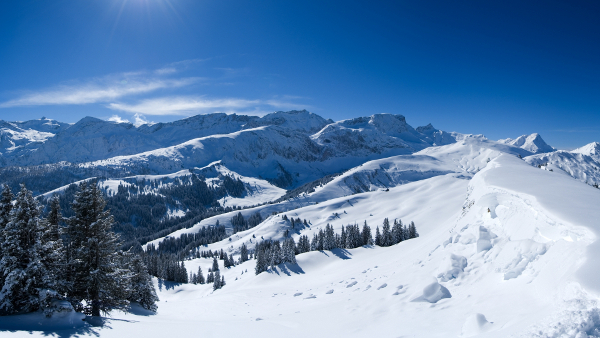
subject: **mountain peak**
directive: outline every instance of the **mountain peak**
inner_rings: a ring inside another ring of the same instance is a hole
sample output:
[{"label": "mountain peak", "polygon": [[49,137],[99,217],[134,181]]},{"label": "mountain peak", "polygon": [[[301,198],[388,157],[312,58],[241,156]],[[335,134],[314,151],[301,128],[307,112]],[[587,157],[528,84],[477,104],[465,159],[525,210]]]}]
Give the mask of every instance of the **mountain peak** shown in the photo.
[{"label": "mountain peak", "polygon": [[584,146],[571,151],[573,153],[577,153],[590,156],[599,156],[600,154],[600,143],[598,142],[593,142]]},{"label": "mountain peak", "polygon": [[533,133],[529,135],[524,135],[520,136],[514,140],[509,138],[507,139],[499,140],[498,142],[518,147],[528,151],[535,154],[541,153],[552,152],[556,150],[547,144],[538,133]]}]

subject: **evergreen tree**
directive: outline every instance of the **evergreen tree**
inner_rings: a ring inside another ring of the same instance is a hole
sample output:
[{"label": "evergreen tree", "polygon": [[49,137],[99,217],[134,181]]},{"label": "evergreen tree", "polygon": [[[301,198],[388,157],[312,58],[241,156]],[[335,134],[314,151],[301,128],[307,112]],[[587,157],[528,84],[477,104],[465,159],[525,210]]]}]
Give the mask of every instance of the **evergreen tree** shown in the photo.
[{"label": "evergreen tree", "polygon": [[325,250],[331,250],[335,248],[336,247],[334,230],[332,226],[328,224],[327,224],[325,228],[324,249]]},{"label": "evergreen tree", "polygon": [[215,273],[214,277],[213,286],[213,290],[216,290],[221,288],[221,279],[220,272],[217,270]]},{"label": "evergreen tree", "polygon": [[[51,199],[50,207],[50,211],[46,219],[40,219],[38,223],[39,227],[40,253],[40,258],[46,272],[46,278],[43,283],[48,289],[53,290],[54,294],[50,295],[52,299],[59,299],[69,291],[70,285],[66,276],[66,265],[67,263],[65,250],[61,236],[62,232],[59,224],[62,220],[59,201],[56,196]],[[44,307],[51,308],[48,302]]]},{"label": "evergreen tree", "polygon": [[218,261],[216,257],[213,257],[212,270],[213,272],[218,271],[219,271],[219,266]]},{"label": "evergreen tree", "polygon": [[383,225],[381,237],[381,246],[388,246],[392,245],[392,240],[390,224],[388,218],[384,218]]},{"label": "evergreen tree", "polygon": [[146,309],[155,312],[157,308],[156,302],[159,300],[155,290],[153,282],[151,277],[148,273],[146,266],[139,255],[133,254],[129,261],[128,265],[131,272],[129,280],[130,285],[129,289],[131,290],[128,299],[131,302],[136,302]]},{"label": "evergreen tree", "polygon": [[101,192],[95,183],[90,184],[82,183],[71,205],[74,215],[67,220],[67,230],[70,265],[72,272],[72,287],[69,294],[75,309],[93,316],[100,316],[101,312],[107,313],[116,308],[124,308],[128,303],[126,297],[129,292],[127,279],[129,272],[120,266],[118,250],[120,243],[117,236],[112,232],[111,227],[114,222],[113,218],[109,211],[104,211],[106,203]]},{"label": "evergreen tree", "polygon": [[10,212],[8,221],[3,230],[3,240],[1,244],[3,256],[0,262],[0,271],[4,271],[5,277],[4,284],[0,292],[0,311],[7,313],[32,312],[49,303],[52,296],[56,295],[56,291],[48,289],[44,283],[48,280],[47,272],[40,258],[41,250],[39,236],[39,206],[29,191],[21,184],[21,189],[16,198],[16,202]]},{"label": "evergreen tree", "polygon": [[242,263],[248,260],[248,250],[245,244],[246,243],[243,243],[240,249],[240,262]]},{"label": "evergreen tree", "polygon": [[342,226],[340,238],[340,248],[346,248],[347,235],[345,229],[343,225]]},{"label": "evergreen tree", "polygon": [[[2,193],[0,197],[0,261],[3,257],[2,244],[4,241],[4,237],[3,233],[6,226],[10,220],[10,213],[13,206],[12,201],[14,197],[8,185],[4,184]],[[4,271],[0,269],[0,290],[4,283]]]},{"label": "evergreen tree", "polygon": [[318,250],[318,246],[319,242],[317,233],[316,232],[313,236],[313,238],[310,245],[310,251],[314,251]]},{"label": "evergreen tree", "polygon": [[205,283],[205,279],[203,275],[201,267],[198,268],[197,277],[197,283],[199,284],[203,284]]},{"label": "evergreen tree", "polygon": [[379,227],[376,227],[375,244],[375,245],[382,246],[382,242],[381,235],[379,229]]},{"label": "evergreen tree", "polygon": [[368,225],[366,220],[365,220],[361,234],[362,236],[363,245],[371,245],[373,241],[370,227]]},{"label": "evergreen tree", "polygon": [[404,235],[402,226],[403,226],[401,220],[396,220],[395,218],[394,223],[394,224],[392,228],[392,235],[393,243],[391,244],[395,244],[399,243],[404,240]]},{"label": "evergreen tree", "polygon": [[409,233],[408,237],[411,238],[415,238],[419,237],[419,235],[416,229],[415,223],[411,221],[410,225],[409,226],[408,233]]}]

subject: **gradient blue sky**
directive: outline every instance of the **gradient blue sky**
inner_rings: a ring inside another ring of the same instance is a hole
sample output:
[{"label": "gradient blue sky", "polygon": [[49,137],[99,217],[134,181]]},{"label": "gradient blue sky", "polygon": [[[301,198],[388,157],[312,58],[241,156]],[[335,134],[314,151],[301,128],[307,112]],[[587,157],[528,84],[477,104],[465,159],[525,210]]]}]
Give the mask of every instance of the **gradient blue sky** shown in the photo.
[{"label": "gradient blue sky", "polygon": [[136,114],[149,121],[170,121],[192,115],[219,111],[254,114],[305,108],[322,116],[336,120],[379,113],[403,113],[414,127],[430,122],[439,129],[469,133],[481,133],[495,140],[538,131],[551,146],[570,149],[600,139],[600,2],[594,1],[335,1],[85,0],[9,0],[0,2],[0,120],[23,120],[46,117],[72,123],[87,115],[107,119],[116,116],[134,122]]}]

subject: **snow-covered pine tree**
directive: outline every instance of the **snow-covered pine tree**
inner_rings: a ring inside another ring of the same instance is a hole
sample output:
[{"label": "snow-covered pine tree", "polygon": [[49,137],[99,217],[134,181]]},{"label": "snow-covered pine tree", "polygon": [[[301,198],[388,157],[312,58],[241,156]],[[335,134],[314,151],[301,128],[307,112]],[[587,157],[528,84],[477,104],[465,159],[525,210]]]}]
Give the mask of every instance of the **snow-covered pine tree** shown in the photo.
[{"label": "snow-covered pine tree", "polygon": [[120,244],[118,237],[111,229],[114,220],[109,211],[104,210],[106,204],[101,192],[95,183],[88,184],[84,182],[80,186],[71,205],[74,215],[67,220],[66,232],[68,239],[72,284],[69,296],[75,309],[89,315],[100,316],[101,312],[107,313],[116,308],[123,308],[128,305],[127,296],[129,292],[129,285],[128,281],[129,271],[120,266],[118,252]]},{"label": "snow-covered pine tree", "polygon": [[136,254],[132,254],[128,265],[131,272],[129,279],[130,286],[129,288],[130,292],[128,298],[129,302],[136,302],[146,309],[155,312],[157,308],[156,302],[159,300],[155,290],[154,284],[150,275],[148,274],[146,266],[140,256]]},{"label": "snow-covered pine tree", "polygon": [[411,222],[408,229],[408,233],[409,233],[408,237],[412,239],[412,238],[416,238],[420,236],[419,235],[416,229],[415,223],[411,221]]},{"label": "snow-covered pine tree", "polygon": [[386,247],[392,245],[392,240],[390,224],[388,218],[385,218],[383,222],[382,232],[381,237],[381,246],[385,246]]},{"label": "snow-covered pine tree", "polygon": [[197,278],[197,283],[199,284],[203,284],[205,283],[205,279],[203,275],[201,267],[198,267]]},{"label": "snow-covered pine tree", "polygon": [[392,229],[392,237],[393,243],[391,244],[395,244],[399,243],[404,240],[404,237],[402,225],[402,221],[400,220],[395,219],[394,222]]},{"label": "snow-covered pine tree", "polygon": [[[13,206],[12,202],[14,198],[14,196],[11,191],[7,184],[3,184],[3,190],[0,196],[0,261],[3,257],[2,250],[2,244],[4,240],[3,233],[4,229],[10,220],[10,212]],[[0,270],[0,290],[4,283],[4,274],[2,270]]]},{"label": "snow-covered pine tree", "polygon": [[3,230],[3,240],[1,244],[3,256],[0,262],[0,271],[4,272],[5,277],[4,284],[0,292],[0,311],[6,313],[33,312],[49,302],[48,298],[56,294],[55,290],[48,290],[44,282],[48,280],[47,272],[40,259],[39,220],[39,206],[29,190],[22,184],[21,189],[16,198],[15,203],[10,212],[8,221]]},{"label": "snow-covered pine tree", "polygon": [[241,263],[242,263],[248,260],[248,250],[245,244],[246,243],[243,243],[240,249],[240,259]]},{"label": "snow-covered pine tree", "polygon": [[345,227],[342,225],[341,233],[340,238],[340,248],[346,248],[347,234],[345,230]]},{"label": "snow-covered pine tree", "polygon": [[213,283],[214,281],[214,276],[213,272],[209,272],[209,275],[208,273],[206,281],[207,285],[209,283]]},{"label": "snow-covered pine tree", "polygon": [[273,269],[278,265],[282,263],[282,254],[280,245],[279,241],[274,241],[271,246],[271,258],[270,263],[271,269]]},{"label": "snow-covered pine tree", "polygon": [[361,245],[371,245],[373,240],[372,241],[372,236],[370,227],[368,225],[366,219],[363,226],[361,235],[363,244]]},{"label": "snow-covered pine tree", "polygon": [[282,252],[283,250],[283,261],[286,262],[293,264],[296,264],[295,253],[295,249],[296,245],[293,239],[294,238],[288,238],[284,240],[283,245]]},{"label": "snow-covered pine tree", "polygon": [[323,249],[326,250],[331,250],[335,248],[336,247],[335,238],[335,234],[332,226],[328,224],[327,224],[325,228],[325,235]]},{"label": "snow-covered pine tree", "polygon": [[321,228],[318,233],[318,245],[317,250],[321,251],[324,250],[324,232]]},{"label": "snow-covered pine tree", "polygon": [[318,250],[318,242],[319,242],[317,233],[316,232],[313,236],[313,238],[310,244],[310,251],[314,251]]},{"label": "snow-covered pine tree", "polygon": [[382,246],[382,241],[381,236],[378,225],[376,228],[375,243],[375,245]]},{"label": "snow-covered pine tree", "polygon": [[216,257],[213,257],[212,270],[214,272],[219,270],[219,266],[218,261]]},{"label": "snow-covered pine tree", "polygon": [[221,288],[221,279],[220,272],[217,270],[215,273],[214,277],[213,286],[213,290],[216,290]]},{"label": "snow-covered pine tree", "polygon": [[51,299],[61,299],[69,292],[70,285],[66,276],[66,263],[67,265],[66,253],[61,236],[62,232],[60,223],[62,218],[58,196],[54,196],[50,202],[50,210],[46,219],[40,219],[38,224],[39,228],[40,252],[40,259],[46,271],[46,277],[44,284],[48,290],[53,290],[54,294],[48,294],[46,298],[47,302],[42,306],[47,309],[47,313],[52,311],[50,303]]}]

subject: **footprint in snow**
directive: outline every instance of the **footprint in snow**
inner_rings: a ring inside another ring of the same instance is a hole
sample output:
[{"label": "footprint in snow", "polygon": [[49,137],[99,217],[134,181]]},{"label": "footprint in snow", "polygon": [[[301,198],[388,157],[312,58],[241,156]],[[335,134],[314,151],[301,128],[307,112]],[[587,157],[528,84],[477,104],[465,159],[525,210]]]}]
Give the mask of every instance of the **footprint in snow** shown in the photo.
[{"label": "footprint in snow", "polygon": [[366,291],[370,289],[371,287],[371,285],[367,285],[367,286],[364,291]]},{"label": "footprint in snow", "polygon": [[345,287],[349,288],[357,284],[357,283],[358,282],[354,281],[352,282]]},{"label": "footprint in snow", "polygon": [[326,294],[331,294],[335,291],[332,289],[328,291],[327,290]]},{"label": "footprint in snow", "polygon": [[407,291],[403,289],[403,285],[401,285],[397,287],[397,291],[394,293],[392,294],[394,295],[398,295],[402,294],[406,292]]},{"label": "footprint in snow", "polygon": [[306,299],[312,299],[316,298],[316,296],[311,294],[310,296],[303,298]]},{"label": "footprint in snow", "polygon": [[300,296],[304,293],[300,292],[299,293],[295,293],[294,296],[295,297]]},{"label": "footprint in snow", "polygon": [[264,319],[261,318],[256,318],[255,321],[260,321]]},{"label": "footprint in snow", "polygon": [[379,290],[383,288],[387,287],[387,283],[386,283],[382,284],[382,285],[378,287],[378,291]]}]

